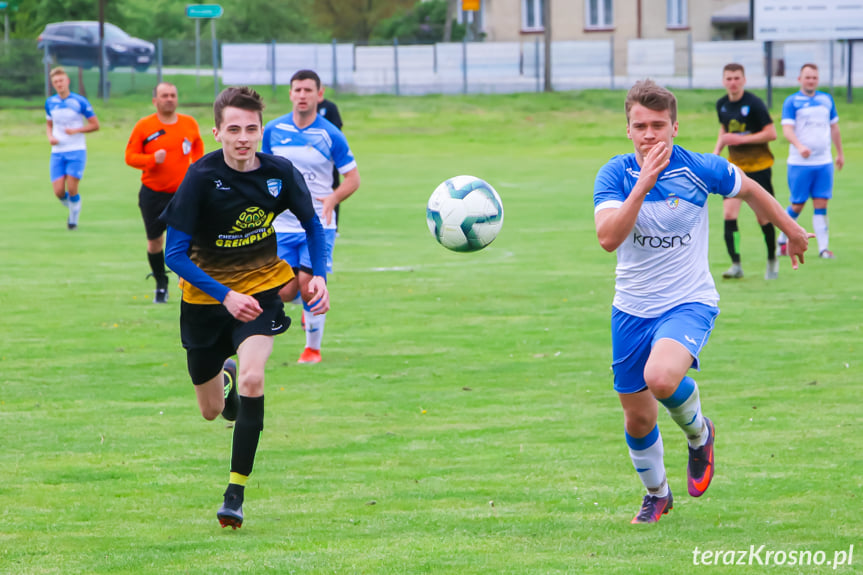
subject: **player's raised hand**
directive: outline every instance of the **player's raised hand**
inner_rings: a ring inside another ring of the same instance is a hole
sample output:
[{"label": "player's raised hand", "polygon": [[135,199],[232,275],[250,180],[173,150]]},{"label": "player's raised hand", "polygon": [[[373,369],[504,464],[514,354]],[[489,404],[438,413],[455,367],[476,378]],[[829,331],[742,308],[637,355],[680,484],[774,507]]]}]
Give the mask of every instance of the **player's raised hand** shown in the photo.
[{"label": "player's raised hand", "polygon": [[232,316],[238,320],[243,322],[247,322],[255,319],[262,311],[259,302],[254,297],[231,290],[223,300],[223,304]]},{"label": "player's raised hand", "polygon": [[664,142],[658,142],[652,147],[644,158],[640,173],[639,179],[645,179],[651,183],[651,187],[663,170],[669,165],[671,153],[671,148]]},{"label": "player's raised hand", "polygon": [[308,285],[308,291],[313,297],[307,302],[313,314],[318,315],[326,313],[329,309],[329,294],[325,279],[320,276],[313,276]]}]

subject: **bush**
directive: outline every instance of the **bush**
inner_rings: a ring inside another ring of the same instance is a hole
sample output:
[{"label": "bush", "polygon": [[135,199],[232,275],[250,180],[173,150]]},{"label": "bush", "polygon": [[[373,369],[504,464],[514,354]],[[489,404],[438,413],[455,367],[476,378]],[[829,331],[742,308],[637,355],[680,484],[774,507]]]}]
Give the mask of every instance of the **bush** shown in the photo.
[{"label": "bush", "polygon": [[44,67],[42,61],[42,54],[35,46],[35,42],[23,40],[13,40],[8,44],[0,43],[0,76],[3,80],[0,84],[0,96],[29,96],[42,93],[44,89]]}]

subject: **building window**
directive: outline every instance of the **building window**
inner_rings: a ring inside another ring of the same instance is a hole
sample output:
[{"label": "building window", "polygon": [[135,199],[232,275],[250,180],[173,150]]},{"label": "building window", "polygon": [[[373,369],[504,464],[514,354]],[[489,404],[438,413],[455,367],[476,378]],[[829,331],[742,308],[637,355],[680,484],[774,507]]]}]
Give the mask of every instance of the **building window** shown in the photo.
[{"label": "building window", "polygon": [[687,5],[687,0],[667,0],[667,28],[684,28],[688,27]]},{"label": "building window", "polygon": [[613,0],[586,0],[585,5],[586,16],[585,14],[586,29],[607,29],[613,27]]},{"label": "building window", "polygon": [[521,4],[522,10],[522,14],[523,30],[541,30],[544,28],[543,21],[543,7],[545,0],[522,0]]}]

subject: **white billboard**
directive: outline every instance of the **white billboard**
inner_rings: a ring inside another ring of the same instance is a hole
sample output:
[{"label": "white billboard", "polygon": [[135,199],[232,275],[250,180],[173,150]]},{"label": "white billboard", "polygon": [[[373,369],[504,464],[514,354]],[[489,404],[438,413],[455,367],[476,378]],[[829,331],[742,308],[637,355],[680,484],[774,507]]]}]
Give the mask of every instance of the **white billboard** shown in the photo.
[{"label": "white billboard", "polygon": [[754,0],[754,39],[760,41],[834,40],[863,38],[863,1],[859,0]]}]

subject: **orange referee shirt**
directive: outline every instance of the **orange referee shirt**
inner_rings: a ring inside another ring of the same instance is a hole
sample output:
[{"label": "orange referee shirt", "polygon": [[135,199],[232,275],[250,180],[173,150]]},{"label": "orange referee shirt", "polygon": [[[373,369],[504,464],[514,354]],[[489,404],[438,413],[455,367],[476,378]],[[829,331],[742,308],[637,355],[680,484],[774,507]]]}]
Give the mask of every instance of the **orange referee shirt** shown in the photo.
[{"label": "orange referee shirt", "polygon": [[[129,166],[142,170],[142,184],[155,191],[172,193],[176,191],[183,179],[190,164],[203,157],[204,147],[196,120],[190,116],[177,113],[177,121],[173,124],[163,124],[155,113],[138,121],[133,130],[126,147],[125,160]],[[155,160],[155,152],[161,149],[166,150],[167,154],[163,163],[157,164]]]}]

